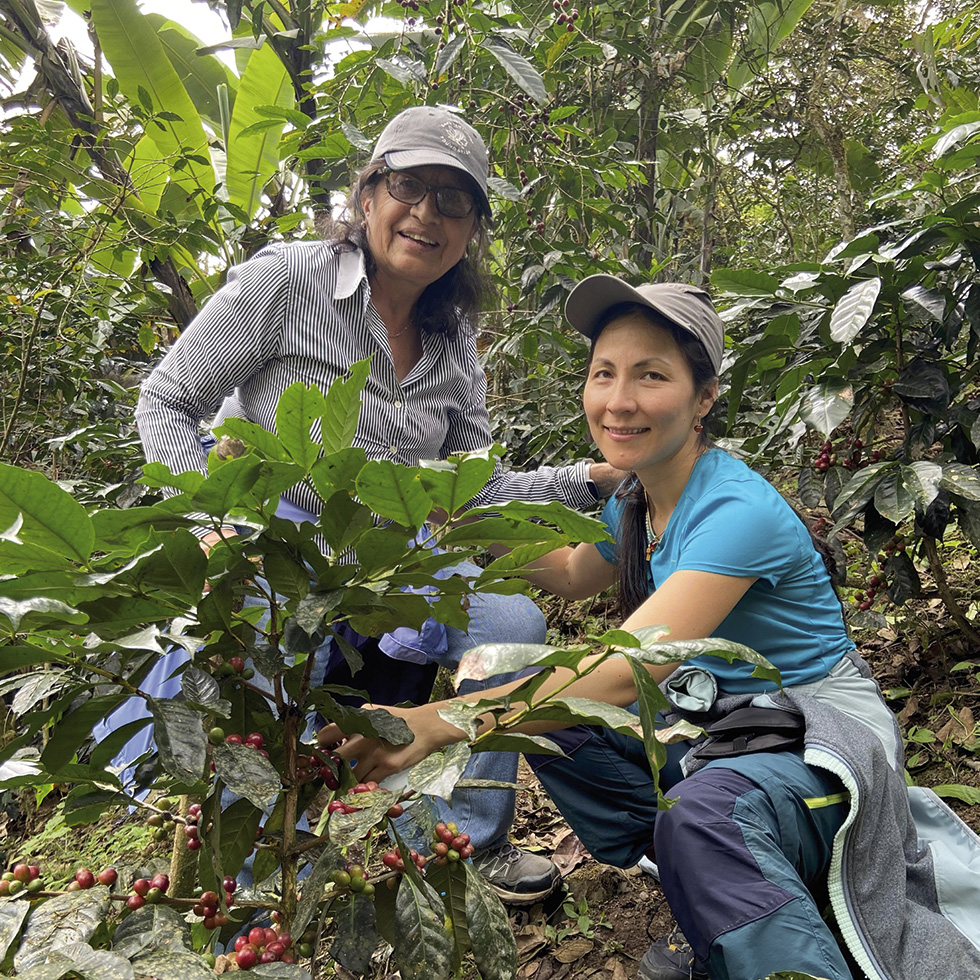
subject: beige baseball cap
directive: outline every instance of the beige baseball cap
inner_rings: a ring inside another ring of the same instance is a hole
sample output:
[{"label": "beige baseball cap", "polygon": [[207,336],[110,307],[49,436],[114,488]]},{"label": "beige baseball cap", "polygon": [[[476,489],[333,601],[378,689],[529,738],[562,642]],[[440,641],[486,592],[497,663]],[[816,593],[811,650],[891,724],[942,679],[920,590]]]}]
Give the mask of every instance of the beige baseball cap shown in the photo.
[{"label": "beige baseball cap", "polygon": [[460,116],[446,109],[430,106],[416,106],[404,110],[393,118],[381,133],[372,155],[372,161],[382,158],[393,171],[425,166],[445,166],[465,172],[476,184],[482,209],[489,217],[491,211],[487,192],[488,154],[486,146],[480,134]]},{"label": "beige baseball cap", "polygon": [[632,303],[650,308],[671,323],[696,337],[704,345],[716,374],[721,374],[725,331],[724,324],[715,310],[707,291],[697,286],[683,283],[652,283],[634,287],[615,276],[607,274],[597,274],[585,278],[574,287],[566,300],[565,313],[568,322],[577,330],[591,340],[604,313],[613,306],[623,303]]}]

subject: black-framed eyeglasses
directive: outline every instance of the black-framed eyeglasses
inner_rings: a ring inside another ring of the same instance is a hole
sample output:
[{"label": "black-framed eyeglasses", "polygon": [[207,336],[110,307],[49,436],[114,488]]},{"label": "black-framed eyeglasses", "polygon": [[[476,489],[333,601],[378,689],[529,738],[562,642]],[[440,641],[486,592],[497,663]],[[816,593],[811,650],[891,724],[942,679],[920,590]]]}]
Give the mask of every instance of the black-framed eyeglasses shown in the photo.
[{"label": "black-framed eyeglasses", "polygon": [[429,193],[433,193],[437,210],[443,216],[456,219],[465,218],[473,212],[476,206],[476,199],[472,193],[462,188],[449,185],[431,185],[408,173],[385,168],[380,172],[384,174],[386,188],[390,196],[401,203],[412,205],[420,203]]}]

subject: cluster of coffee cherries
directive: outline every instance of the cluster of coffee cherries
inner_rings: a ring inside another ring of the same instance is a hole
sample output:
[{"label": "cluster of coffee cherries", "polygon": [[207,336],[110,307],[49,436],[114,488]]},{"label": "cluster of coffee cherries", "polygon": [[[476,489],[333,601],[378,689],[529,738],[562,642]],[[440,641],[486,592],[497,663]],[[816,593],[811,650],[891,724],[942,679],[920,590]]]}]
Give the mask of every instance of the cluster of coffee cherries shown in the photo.
[{"label": "cluster of coffee cherries", "polygon": [[[208,890],[201,893],[192,909],[193,913],[203,919],[203,924],[206,929],[211,930],[224,927],[230,921],[228,916],[221,910],[218,894],[212,890]],[[237,887],[237,880],[229,876],[225,876],[222,885],[225,895],[225,905],[230,908],[234,903],[234,894]]]},{"label": "cluster of coffee cherries", "polygon": [[132,884],[130,893],[126,901],[127,906],[132,912],[148,904],[158,904],[163,900],[170,885],[169,875],[162,873],[158,873],[149,878],[143,877],[137,878]]},{"label": "cluster of coffee cherries", "polygon": [[854,592],[852,599],[854,603],[862,611],[867,611],[871,609],[878,595],[884,593],[887,586],[887,582],[884,577],[878,574],[872,574],[868,579],[866,589],[859,589]]},{"label": "cluster of coffee cherries", "polygon": [[[337,813],[348,814],[362,809],[348,800],[335,799],[328,804],[327,809],[329,814]],[[380,786],[376,781],[371,780],[360,783],[349,789],[347,795],[350,797],[379,790]],[[402,804],[396,802],[387,810],[387,816],[392,819],[400,817],[404,811]]]},{"label": "cluster of coffee cherries", "polygon": [[85,866],[75,872],[74,880],[69,882],[66,887],[66,891],[88,890],[98,883],[111,888],[116,882],[119,875],[114,867],[108,867],[100,871],[97,875]]},{"label": "cluster of coffee cherries", "polygon": [[[391,849],[383,854],[381,860],[385,867],[393,871],[403,873],[406,869],[405,861],[399,849]],[[418,850],[410,849],[410,857],[417,869],[421,872],[425,868],[428,859],[424,856],[419,854]],[[397,887],[397,879],[392,878],[388,880],[389,887]]]},{"label": "cluster of coffee cherries", "polygon": [[245,935],[237,937],[234,943],[235,961],[239,969],[248,970],[258,964],[278,962],[295,964],[298,960],[297,953],[294,949],[290,933],[279,932],[277,928],[255,926]]},{"label": "cluster of coffee cherries", "polygon": [[[437,36],[444,37],[448,37],[451,31],[460,31],[464,26],[462,22],[455,19],[452,13],[447,17],[440,13],[435,18],[435,27],[434,32]],[[418,10],[418,5],[416,2],[413,9]],[[444,42],[438,47],[445,47]],[[455,5],[461,5],[458,1]]]},{"label": "cluster of coffee cherries", "polygon": [[[222,743],[242,745],[255,751],[267,759],[271,758],[268,752],[264,747],[264,738],[260,733],[256,732],[251,733],[244,737],[237,733],[227,734],[220,726],[214,726],[208,733],[209,740],[214,746]],[[213,761],[210,766],[212,772],[216,771]]]},{"label": "cluster of coffee cherries", "polygon": [[465,833],[460,834],[456,822],[445,823],[440,821],[433,829],[433,847],[434,863],[438,866],[443,866],[451,862],[466,860],[472,856],[474,849],[470,842],[470,836]]},{"label": "cluster of coffee cherries", "polygon": [[40,867],[36,865],[29,865],[25,863],[18,863],[11,870],[4,872],[0,878],[0,896],[13,896],[25,891],[31,895],[44,889],[44,884],[40,876]]},{"label": "cluster of coffee cherries", "polygon": [[829,440],[825,440],[813,462],[814,468],[820,472],[825,472],[835,465],[841,465],[846,469],[861,469],[880,460],[880,451],[876,449],[872,451],[867,458],[864,454],[864,445],[862,439],[858,438],[851,443],[849,454],[841,458],[834,448],[833,443]]},{"label": "cluster of coffee cherries", "polygon": [[375,895],[375,884],[369,880],[369,874],[362,864],[348,861],[344,869],[339,869],[333,872],[332,880],[336,888],[358,894],[362,894],[369,899]]},{"label": "cluster of coffee cherries", "polygon": [[905,552],[907,549],[907,543],[903,535],[897,533],[883,545],[882,553],[878,557],[879,562],[883,564],[886,560],[897,552]]},{"label": "cluster of coffee cherries", "polygon": [[218,667],[216,672],[219,677],[226,677],[237,676],[244,680],[251,680],[255,675],[254,668],[247,666],[243,657],[235,655],[231,657],[225,662]]},{"label": "cluster of coffee cherries", "polygon": [[567,25],[566,30],[570,32],[574,30],[574,23],[579,17],[579,12],[576,7],[569,10],[570,0],[553,0],[553,8],[557,14],[556,21],[558,25]]},{"label": "cluster of coffee cherries", "polygon": [[296,758],[296,779],[303,784],[319,778],[327,789],[333,791],[337,790],[340,785],[338,774],[345,763],[341,757],[336,755],[323,755],[317,749],[313,749],[310,754],[299,753]]},{"label": "cluster of coffee cherries", "polygon": [[202,846],[202,842],[200,836],[199,824],[201,812],[201,805],[197,803],[189,805],[183,828],[183,832],[186,838],[186,845],[189,850],[194,851],[199,850]]}]

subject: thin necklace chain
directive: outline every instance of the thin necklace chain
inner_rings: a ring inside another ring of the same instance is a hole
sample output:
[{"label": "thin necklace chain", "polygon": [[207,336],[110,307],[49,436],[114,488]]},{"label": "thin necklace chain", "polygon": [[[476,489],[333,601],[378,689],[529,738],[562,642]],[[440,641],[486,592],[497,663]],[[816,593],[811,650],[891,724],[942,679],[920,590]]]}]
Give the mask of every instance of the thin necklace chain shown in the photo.
[{"label": "thin necklace chain", "polygon": [[393,340],[402,335],[412,328],[414,325],[412,322],[407,325],[400,330],[394,333],[388,333],[388,337],[389,341]]}]

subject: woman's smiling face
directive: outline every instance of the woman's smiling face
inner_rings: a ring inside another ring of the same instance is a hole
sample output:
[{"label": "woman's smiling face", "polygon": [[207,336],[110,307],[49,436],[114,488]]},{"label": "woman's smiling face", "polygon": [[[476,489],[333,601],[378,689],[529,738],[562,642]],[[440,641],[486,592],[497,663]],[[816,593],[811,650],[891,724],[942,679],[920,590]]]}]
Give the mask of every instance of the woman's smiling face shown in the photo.
[{"label": "woman's smiling face", "polygon": [[[447,218],[437,210],[434,193],[429,193],[415,205],[404,204],[389,195],[382,179],[365,189],[362,195],[367,240],[375,265],[374,277],[379,288],[394,288],[420,294],[426,287],[440,278],[461,260],[476,229],[476,212],[462,218]],[[453,168],[441,166],[425,166],[406,171],[431,186],[453,186],[471,190],[465,174]]]},{"label": "woman's smiling face", "polygon": [[602,331],[595,343],[583,395],[584,408],[593,439],[607,461],[619,469],[632,470],[642,477],[643,471],[659,469],[677,459],[687,460],[697,453],[699,440],[694,425],[711,407],[716,394],[695,392],[691,367],[670,331],[653,323],[641,313],[632,313],[612,321]]}]

